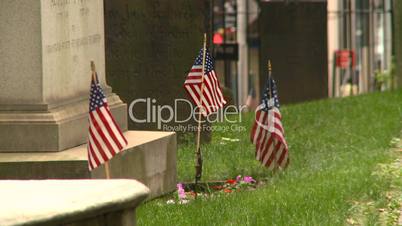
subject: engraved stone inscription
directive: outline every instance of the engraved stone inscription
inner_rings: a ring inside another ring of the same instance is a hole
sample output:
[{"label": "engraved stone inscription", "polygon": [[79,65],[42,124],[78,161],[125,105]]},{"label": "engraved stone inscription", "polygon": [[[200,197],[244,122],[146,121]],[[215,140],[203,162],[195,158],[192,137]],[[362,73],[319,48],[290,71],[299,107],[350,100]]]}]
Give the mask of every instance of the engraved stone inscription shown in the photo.
[{"label": "engraved stone inscription", "polygon": [[99,34],[93,34],[95,35],[91,35],[84,37],[70,40],[70,41],[59,42],[54,44],[48,45],[46,47],[48,53],[50,53],[60,51],[66,49],[75,48],[79,48],[83,46],[99,43],[101,40],[101,35]]},{"label": "engraved stone inscription", "polygon": [[[44,93],[46,100],[50,102],[87,96],[90,77],[89,70],[90,72],[89,63],[92,59],[95,62],[101,83],[105,83],[104,74],[104,44],[103,1],[95,0],[49,0],[47,1],[42,1],[42,43],[44,80],[43,80],[45,88]],[[52,84],[47,87],[46,83]]]}]

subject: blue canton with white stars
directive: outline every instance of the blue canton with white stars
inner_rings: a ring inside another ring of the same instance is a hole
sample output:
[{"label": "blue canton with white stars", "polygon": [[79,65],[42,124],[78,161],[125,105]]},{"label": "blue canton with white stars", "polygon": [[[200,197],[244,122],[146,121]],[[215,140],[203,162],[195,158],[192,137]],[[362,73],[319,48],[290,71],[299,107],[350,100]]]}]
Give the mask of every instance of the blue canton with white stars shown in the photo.
[{"label": "blue canton with white stars", "polygon": [[92,111],[96,110],[96,109],[101,107],[104,106],[104,105],[106,101],[105,96],[102,89],[97,81],[92,80],[91,85],[90,95],[90,99],[89,110]]},{"label": "blue canton with white stars", "polygon": [[[207,74],[213,70],[214,70],[214,65],[212,59],[212,58],[209,53],[207,49],[206,51],[205,65],[205,69],[204,73]],[[202,66],[203,56],[203,49],[201,49],[199,54],[196,58],[195,63],[194,61],[194,66]]]},{"label": "blue canton with white stars", "polygon": [[[268,79],[262,100],[262,104],[264,104],[264,108],[262,110],[266,111],[271,110],[275,105],[275,107],[279,109],[280,107],[277,89],[275,81],[271,78],[269,79]],[[274,106],[272,106],[272,99],[270,103],[269,101],[269,96],[271,96],[271,100],[273,97],[273,104]],[[268,94],[271,93],[271,95]],[[269,83],[270,81],[270,85]],[[271,91],[270,89],[271,87]]]}]

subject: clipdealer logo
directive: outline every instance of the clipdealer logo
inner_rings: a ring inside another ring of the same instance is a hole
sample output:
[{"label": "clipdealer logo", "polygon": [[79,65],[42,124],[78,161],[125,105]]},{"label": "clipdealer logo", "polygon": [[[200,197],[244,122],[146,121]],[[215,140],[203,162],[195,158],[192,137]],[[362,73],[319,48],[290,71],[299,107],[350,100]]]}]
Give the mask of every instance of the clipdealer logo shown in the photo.
[{"label": "clipdealer logo", "polygon": [[[131,120],[136,123],[156,123],[158,129],[168,130],[172,130],[176,131],[179,130],[184,132],[189,131],[196,130],[197,126],[190,125],[184,126],[183,123],[194,121],[198,124],[199,116],[202,109],[198,106],[194,106],[188,99],[175,99],[172,105],[160,105],[157,100],[153,98],[141,98],[132,101],[129,106],[128,112]],[[242,106],[228,105],[210,114],[206,117],[201,117],[201,123],[207,122],[211,123],[218,122],[238,123],[242,122],[242,112],[247,108],[246,104]],[[137,108],[145,108],[146,115],[135,115],[134,110]],[[203,130],[216,130],[220,129],[224,131],[228,131],[228,128],[208,128],[203,126]],[[169,128],[168,124],[172,124],[170,123],[182,124],[174,128]],[[236,128],[231,125],[232,130]],[[188,111],[183,111],[187,107]],[[180,114],[178,113],[180,108]],[[237,128],[238,131],[241,128]],[[187,115],[183,114],[186,112]]]}]

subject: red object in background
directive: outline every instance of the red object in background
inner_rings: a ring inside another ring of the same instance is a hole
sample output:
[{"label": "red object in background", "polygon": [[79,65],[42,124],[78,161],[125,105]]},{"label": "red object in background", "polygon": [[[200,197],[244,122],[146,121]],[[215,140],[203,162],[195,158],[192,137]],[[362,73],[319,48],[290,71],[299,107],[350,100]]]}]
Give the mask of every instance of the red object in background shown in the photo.
[{"label": "red object in background", "polygon": [[218,44],[218,45],[223,43],[223,38],[221,34],[219,33],[215,33],[213,37],[213,42],[214,44]]},{"label": "red object in background", "polygon": [[225,182],[229,184],[233,184],[237,183],[237,181],[233,179],[229,179]]},{"label": "red object in background", "polygon": [[350,67],[350,63],[352,66],[353,67],[355,67],[356,59],[354,50],[337,50],[336,53],[336,66],[344,69]]}]

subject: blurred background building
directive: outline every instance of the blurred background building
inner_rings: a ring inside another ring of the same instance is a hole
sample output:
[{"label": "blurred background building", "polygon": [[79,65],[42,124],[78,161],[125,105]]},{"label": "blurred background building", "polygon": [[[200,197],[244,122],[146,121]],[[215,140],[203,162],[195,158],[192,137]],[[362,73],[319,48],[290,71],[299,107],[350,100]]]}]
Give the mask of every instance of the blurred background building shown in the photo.
[{"label": "blurred background building", "polygon": [[[258,84],[259,62],[259,39],[258,18],[260,12],[258,2],[254,0],[211,0],[212,39],[217,73],[221,75],[222,83],[225,87],[225,91],[232,97],[231,102],[239,104],[245,104],[248,100],[249,102],[255,99],[256,95],[255,85]],[[249,98],[250,95],[255,98]]]},{"label": "blurred background building", "polygon": [[367,92],[385,88],[381,80],[381,74],[389,73],[392,69],[392,4],[391,0],[333,0],[328,2],[328,72],[328,86],[329,96],[342,96],[349,95],[352,91],[354,94]]},{"label": "blurred background building", "polygon": [[393,0],[233,0],[211,0],[210,14],[213,49],[216,61],[216,69],[226,89],[236,104],[247,104],[253,107],[258,101],[267,77],[267,61],[271,59],[273,67],[273,75],[277,81],[282,102],[289,103],[329,97],[335,97],[353,95],[379,90],[389,89],[392,85],[393,65]]}]

